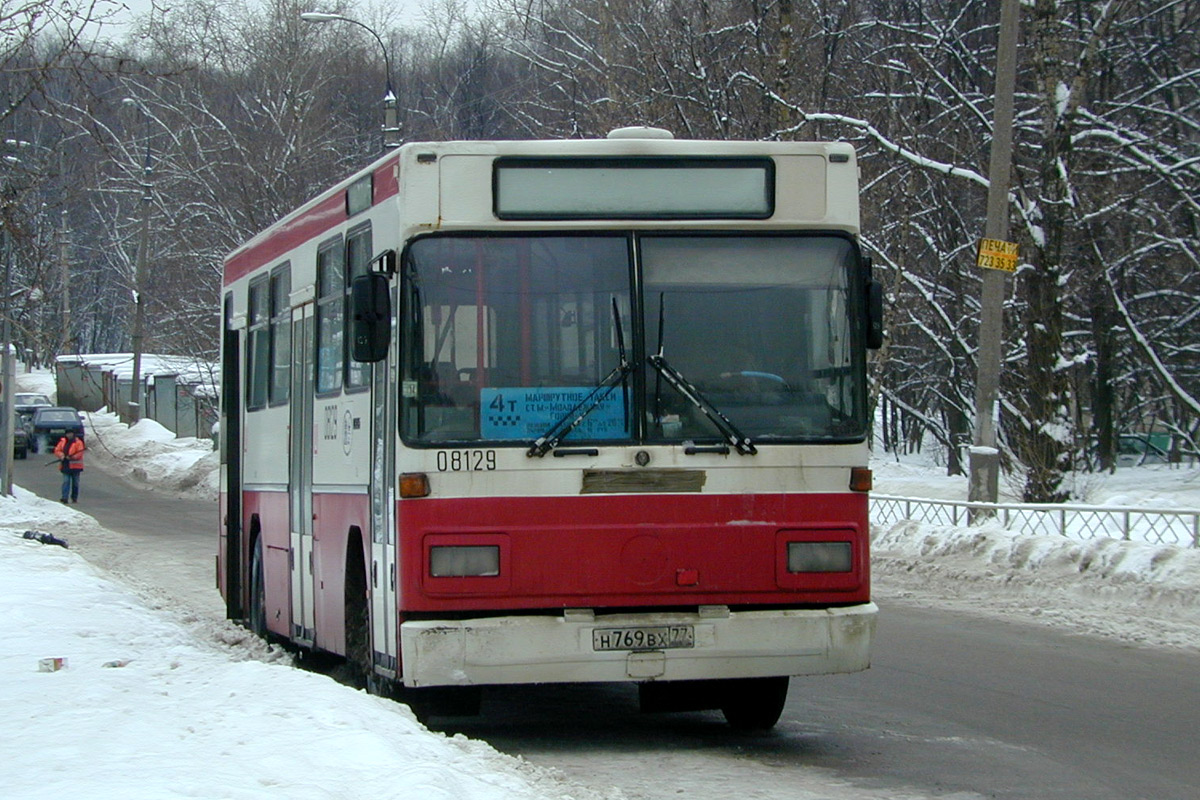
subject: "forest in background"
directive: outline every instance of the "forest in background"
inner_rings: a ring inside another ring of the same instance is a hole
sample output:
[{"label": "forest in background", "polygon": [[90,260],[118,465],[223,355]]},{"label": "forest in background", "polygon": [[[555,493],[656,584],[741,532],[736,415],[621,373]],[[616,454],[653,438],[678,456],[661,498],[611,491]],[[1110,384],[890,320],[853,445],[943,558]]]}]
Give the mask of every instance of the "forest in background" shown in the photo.
[{"label": "forest in background", "polygon": [[[872,399],[878,408],[875,448],[902,453],[936,442],[949,472],[964,471],[961,446],[971,440],[981,277],[974,256],[984,229],[999,0],[434,0],[414,19],[384,2],[178,0],[118,29],[106,24],[120,8],[113,0],[0,0],[0,215],[11,255],[10,303],[17,347],[44,361],[58,354],[129,350],[138,247],[146,254],[147,352],[215,356],[222,257],[250,235],[380,154],[385,69],[379,42],[356,25],[302,22],[301,11],[342,13],[377,31],[390,59],[404,141],[602,137],[612,128],[639,123],[671,129],[677,138],[850,141],[858,151],[862,173],[864,245],[887,289],[886,344],[872,359]],[[1200,451],[1200,0],[1022,0],[1010,220],[1022,263],[1008,285],[999,414],[1003,460],[1012,487],[1029,502],[1066,500],[1075,473],[1113,468],[1121,433],[1160,431],[1171,434],[1170,458],[1188,462]]]}]

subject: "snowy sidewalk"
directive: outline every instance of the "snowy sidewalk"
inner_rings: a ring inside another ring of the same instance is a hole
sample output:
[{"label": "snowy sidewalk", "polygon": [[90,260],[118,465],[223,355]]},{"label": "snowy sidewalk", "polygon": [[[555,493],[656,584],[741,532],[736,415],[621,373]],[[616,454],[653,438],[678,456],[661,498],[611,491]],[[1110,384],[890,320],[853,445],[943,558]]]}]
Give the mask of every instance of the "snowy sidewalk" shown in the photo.
[{"label": "snowy sidewalk", "polygon": [[[8,743],[0,764],[0,796],[7,798],[273,798],[326,800],[330,798],[419,798],[429,800],[565,799],[614,800],[623,796],[616,789],[597,791],[574,785],[557,773],[499,753],[483,742],[428,732],[402,704],[376,698],[279,662],[269,664],[251,657],[257,642],[206,643],[164,612],[152,610],[70,550],[21,538],[27,522],[45,531],[69,529],[86,536],[78,518],[56,519],[74,512],[19,491],[19,498],[0,498],[0,705],[0,740]],[[55,672],[38,671],[41,660],[62,657],[66,666]]]}]

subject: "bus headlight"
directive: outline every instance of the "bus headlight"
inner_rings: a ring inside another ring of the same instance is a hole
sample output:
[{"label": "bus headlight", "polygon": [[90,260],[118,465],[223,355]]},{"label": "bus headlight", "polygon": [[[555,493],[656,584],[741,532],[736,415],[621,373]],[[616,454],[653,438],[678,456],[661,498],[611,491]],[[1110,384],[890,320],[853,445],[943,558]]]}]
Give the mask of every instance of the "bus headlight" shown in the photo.
[{"label": "bus headlight", "polygon": [[787,568],[789,573],[835,573],[852,571],[852,551],[850,542],[789,542],[787,546]]},{"label": "bus headlight", "polygon": [[479,577],[496,576],[500,574],[500,547],[493,545],[432,546],[429,551],[429,567],[431,577]]}]

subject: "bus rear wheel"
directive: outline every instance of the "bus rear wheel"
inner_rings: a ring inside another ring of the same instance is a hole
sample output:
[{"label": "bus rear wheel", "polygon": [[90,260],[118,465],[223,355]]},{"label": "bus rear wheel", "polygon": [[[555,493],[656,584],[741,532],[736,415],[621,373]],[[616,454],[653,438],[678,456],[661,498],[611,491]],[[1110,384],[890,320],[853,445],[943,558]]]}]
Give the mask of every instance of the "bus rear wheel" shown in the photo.
[{"label": "bus rear wheel", "polygon": [[250,590],[248,614],[248,622],[250,630],[260,638],[267,639],[267,627],[265,601],[265,587],[263,563],[262,542],[260,537],[255,539],[250,568]]},{"label": "bus rear wheel", "polygon": [[361,537],[353,530],[348,540],[344,592],[344,606],[345,652],[346,664],[351,674],[351,684],[369,690],[374,694],[383,694],[383,687],[376,684],[372,654],[370,610],[364,551],[361,542]]},{"label": "bus rear wheel", "polygon": [[788,676],[763,678],[733,679],[724,682],[722,694],[721,710],[728,724],[735,729],[746,731],[763,731],[771,729],[778,721],[785,705],[790,680]]}]

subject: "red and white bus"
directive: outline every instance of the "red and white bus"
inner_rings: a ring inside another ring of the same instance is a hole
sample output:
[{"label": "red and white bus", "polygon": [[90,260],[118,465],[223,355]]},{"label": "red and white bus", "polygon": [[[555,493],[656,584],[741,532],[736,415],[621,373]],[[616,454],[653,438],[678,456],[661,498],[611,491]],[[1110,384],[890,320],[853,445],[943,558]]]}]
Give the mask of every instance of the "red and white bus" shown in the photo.
[{"label": "red and white bus", "polygon": [[856,158],[848,143],[682,141],[653,128],[627,128],[600,140],[407,143],[293,212],[229,255],[224,266],[221,530],[217,578],[231,618],[301,648],[341,655],[378,690],[565,682],[637,682],[647,708],[720,708],[736,727],[771,727],[783,708],[789,676],[854,672],[868,667],[876,613],[869,585],[866,351],[880,340],[880,293],[860,248]]}]

